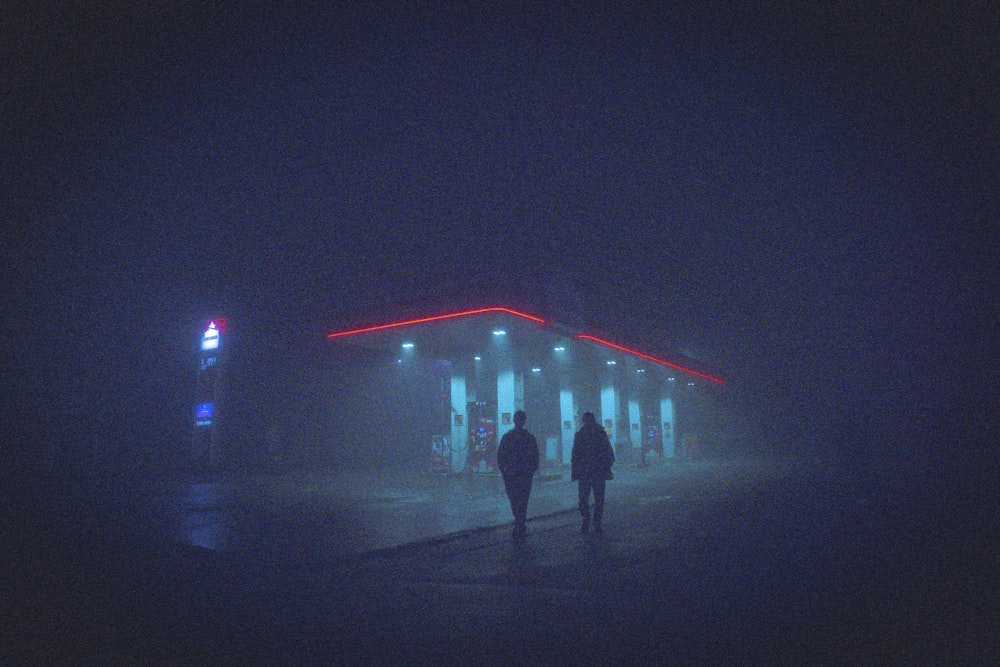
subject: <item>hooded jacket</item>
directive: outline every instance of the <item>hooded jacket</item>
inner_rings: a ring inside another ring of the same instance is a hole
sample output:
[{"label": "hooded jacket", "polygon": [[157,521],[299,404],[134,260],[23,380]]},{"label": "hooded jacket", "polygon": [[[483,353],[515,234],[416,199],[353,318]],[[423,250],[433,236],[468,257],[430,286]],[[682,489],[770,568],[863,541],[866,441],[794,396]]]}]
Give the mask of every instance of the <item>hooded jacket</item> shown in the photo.
[{"label": "hooded jacket", "polygon": [[572,480],[593,481],[609,480],[613,478],[611,468],[615,460],[615,456],[608,436],[604,428],[597,423],[585,423],[581,429],[575,434],[572,451],[571,460]]}]

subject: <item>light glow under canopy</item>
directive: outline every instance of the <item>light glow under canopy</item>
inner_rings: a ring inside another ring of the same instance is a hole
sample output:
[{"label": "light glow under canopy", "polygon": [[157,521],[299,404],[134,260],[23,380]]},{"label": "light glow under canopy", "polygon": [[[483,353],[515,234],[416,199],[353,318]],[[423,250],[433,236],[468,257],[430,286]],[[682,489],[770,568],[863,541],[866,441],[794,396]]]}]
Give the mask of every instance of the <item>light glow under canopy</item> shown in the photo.
[{"label": "light glow under canopy", "polygon": [[694,376],[696,376],[718,384],[725,384],[725,380],[691,369],[639,352],[597,337],[586,334],[578,334],[576,338],[582,340],[586,340],[615,349],[660,365],[678,370]]},{"label": "light glow under canopy", "polygon": [[[327,339],[332,339],[396,329],[412,325],[436,322],[492,313],[509,315],[531,321],[539,325],[547,325],[546,321],[542,318],[520,311],[505,307],[487,307],[382,324],[327,333]],[[674,369],[721,385],[726,384],[723,379],[655,357],[585,333],[578,333],[573,337],[578,340],[589,341],[665,367]],[[565,352],[566,346],[558,342],[553,349],[557,352]],[[501,329],[496,329],[493,334],[500,335]],[[476,361],[480,361],[480,355],[475,356]],[[675,378],[669,378],[672,382]]]},{"label": "light glow under canopy", "polygon": [[483,308],[397,322],[336,332],[327,334],[328,339],[364,333],[368,333],[412,325],[470,316],[489,313],[503,313],[530,320],[539,324],[545,324],[545,320],[536,316],[504,307],[489,307]]}]

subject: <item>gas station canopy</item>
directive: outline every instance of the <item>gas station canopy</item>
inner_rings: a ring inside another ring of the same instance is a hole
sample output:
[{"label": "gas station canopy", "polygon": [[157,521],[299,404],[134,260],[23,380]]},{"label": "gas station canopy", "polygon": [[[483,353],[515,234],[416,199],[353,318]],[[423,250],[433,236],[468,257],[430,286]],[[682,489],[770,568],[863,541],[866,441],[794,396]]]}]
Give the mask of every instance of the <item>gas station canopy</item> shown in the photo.
[{"label": "gas station canopy", "polygon": [[415,432],[430,418],[432,468],[448,471],[495,472],[497,438],[512,427],[514,412],[525,409],[543,444],[545,461],[569,464],[573,438],[585,412],[593,412],[608,434],[620,461],[675,457],[690,450],[688,444],[696,439],[695,431],[685,432],[685,413],[702,387],[723,385],[725,380],[684,363],[657,357],[513,308],[495,306],[334,331],[326,336],[346,353],[351,364],[366,360],[377,368],[398,367],[401,373],[387,385],[374,390],[388,393],[372,397],[374,405],[402,406],[400,398],[407,390],[427,398],[431,404],[411,415],[406,432]]},{"label": "gas station canopy", "polygon": [[721,378],[698,370],[685,363],[678,363],[638,351],[617,343],[570,328],[537,316],[505,307],[481,308],[336,331],[326,335],[329,340],[347,342],[377,354],[418,354],[422,357],[453,360],[466,359],[488,362],[495,358],[496,345],[502,340],[512,349],[515,367],[524,372],[547,367],[563,358],[574,357],[573,365],[577,371],[596,371],[600,366],[625,362],[636,371],[658,370],[687,381],[722,385],[726,382]]}]

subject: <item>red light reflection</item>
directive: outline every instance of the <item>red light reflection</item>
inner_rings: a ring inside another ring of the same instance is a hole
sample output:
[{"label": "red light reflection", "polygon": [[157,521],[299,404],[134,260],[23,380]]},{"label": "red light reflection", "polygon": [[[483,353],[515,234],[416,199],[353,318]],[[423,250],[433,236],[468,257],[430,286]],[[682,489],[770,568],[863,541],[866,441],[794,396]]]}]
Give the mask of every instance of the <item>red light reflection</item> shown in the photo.
[{"label": "red light reflection", "polygon": [[421,318],[361,328],[331,333],[327,335],[327,339],[396,328],[418,324],[494,312],[501,312],[533,321],[539,324],[546,324],[544,319],[505,307],[488,307],[478,309]]}]

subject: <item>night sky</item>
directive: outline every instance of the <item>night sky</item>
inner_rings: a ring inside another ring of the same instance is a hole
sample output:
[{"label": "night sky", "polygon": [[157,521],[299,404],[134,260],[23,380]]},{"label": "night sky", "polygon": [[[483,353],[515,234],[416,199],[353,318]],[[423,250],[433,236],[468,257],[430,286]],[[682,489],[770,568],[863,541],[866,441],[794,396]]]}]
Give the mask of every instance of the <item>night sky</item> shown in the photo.
[{"label": "night sky", "polygon": [[929,439],[996,429],[1000,176],[1000,11],[994,3],[803,3],[606,3],[561,9],[560,3],[413,4],[247,3],[216,10],[201,2],[112,3],[42,2],[0,10],[2,136],[5,450],[29,457],[99,439],[134,455],[163,461],[188,443],[199,324],[208,316],[225,315],[240,343],[247,393],[263,403],[289,401],[289,367],[313,388],[301,350],[320,347],[324,331],[463,307],[502,304],[581,323],[592,331],[650,352],[680,351],[721,372],[748,436],[784,453],[805,450],[845,411],[865,414],[872,442],[890,458],[924,455]]}]

